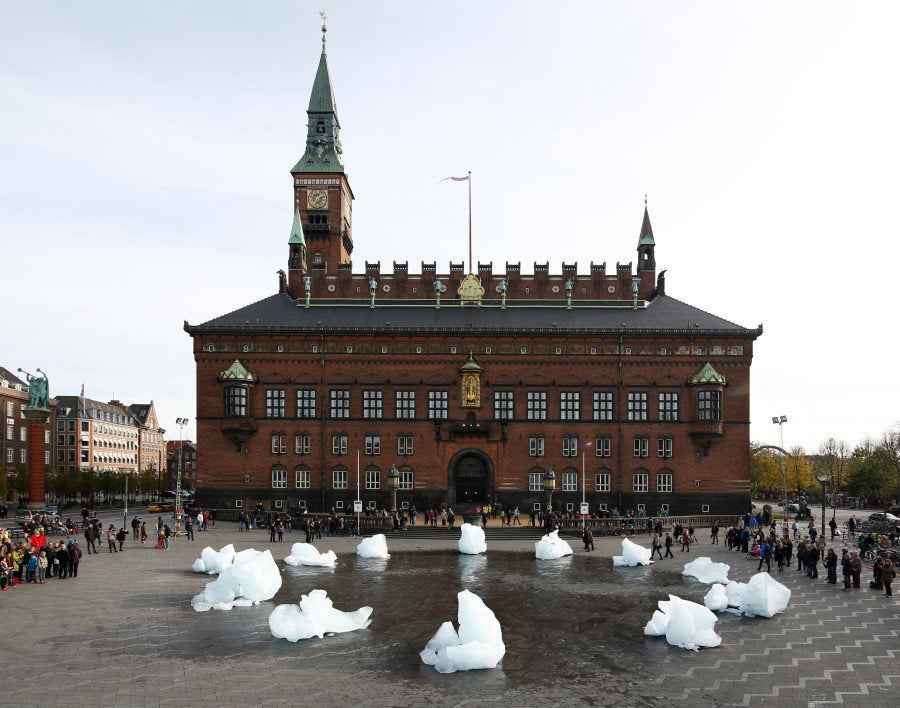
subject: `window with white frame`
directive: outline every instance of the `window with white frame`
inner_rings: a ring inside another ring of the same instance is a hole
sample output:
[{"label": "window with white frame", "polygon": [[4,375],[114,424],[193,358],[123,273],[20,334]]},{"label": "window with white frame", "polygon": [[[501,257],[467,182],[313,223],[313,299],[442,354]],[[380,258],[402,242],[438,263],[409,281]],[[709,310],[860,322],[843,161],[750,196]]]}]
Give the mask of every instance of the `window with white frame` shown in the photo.
[{"label": "window with white frame", "polygon": [[380,470],[374,469],[367,469],[365,472],[365,489],[370,490],[376,490],[380,489]]},{"label": "window with white frame", "polygon": [[330,392],[330,417],[333,419],[346,419],[350,417],[350,391],[345,389],[332,389]]},{"label": "window with white frame", "polygon": [[595,457],[611,457],[611,437],[607,436],[603,436],[595,438]]},{"label": "window with white frame", "polygon": [[645,458],[649,456],[649,437],[634,437],[634,457],[639,458]]},{"label": "window with white frame", "polygon": [[679,417],[679,396],[678,392],[659,392],[659,421],[678,421]]},{"label": "window with white frame", "polygon": [[280,466],[276,466],[272,468],[271,476],[272,482],[272,488],[287,488],[287,468]]},{"label": "window with white frame", "polygon": [[14,462],[14,449],[10,448],[8,448],[6,452],[6,460],[7,464],[13,464]]},{"label": "window with white frame", "polygon": [[295,470],[295,488],[300,489],[307,489],[311,487],[310,473],[310,469],[305,467],[297,467]]},{"label": "window with white frame", "polygon": [[400,434],[397,438],[397,449],[398,455],[402,457],[411,456],[414,450],[414,440],[412,435],[406,434]]},{"label": "window with white frame", "polygon": [[698,391],[698,421],[717,422],[721,420],[721,392],[714,390]]},{"label": "window with white frame", "polygon": [[645,392],[629,392],[627,395],[627,407],[628,405],[627,415],[629,421],[646,421],[648,412],[648,394]]},{"label": "window with white frame", "polygon": [[21,450],[20,451],[20,464],[26,464],[27,460],[27,450],[23,449]]},{"label": "window with white frame", "polygon": [[578,454],[578,438],[574,436],[562,436],[562,457],[576,457]]},{"label": "window with white frame", "polygon": [[248,392],[246,386],[226,386],[223,391],[224,395],[224,413],[226,417],[245,417],[248,413]]},{"label": "window with white frame", "polygon": [[614,420],[613,400],[613,392],[609,391],[595,391],[593,395],[593,420],[598,421],[609,422]]},{"label": "window with white frame", "polygon": [[413,470],[408,468],[403,468],[399,470],[400,475],[399,484],[399,490],[412,490],[414,485],[413,482]]},{"label": "window with white frame", "polygon": [[580,420],[580,409],[581,403],[580,392],[574,391],[564,391],[560,393],[560,420]]},{"label": "window with white frame", "polygon": [[443,390],[428,390],[428,418],[431,420],[446,420],[448,417],[448,392]]},{"label": "window with white frame", "polygon": [[295,434],[295,454],[300,455],[306,455],[310,454],[310,435],[307,433],[301,433],[299,434]]},{"label": "window with white frame", "polygon": [[415,390],[399,390],[395,392],[395,415],[396,419],[415,419]]},{"label": "window with white frame", "polygon": [[544,391],[530,391],[526,393],[527,403],[527,420],[547,420],[547,393]]},{"label": "window with white frame", "polygon": [[27,439],[27,428],[21,425],[20,430],[20,441],[25,442]]},{"label": "window with white frame", "polygon": [[609,492],[611,489],[611,473],[608,471],[601,471],[595,474],[595,492]]},{"label": "window with white frame", "polygon": [[494,391],[494,420],[514,420],[514,395],[513,391]]},{"label": "window with white frame", "polygon": [[296,414],[297,418],[312,419],[316,418],[316,393],[315,389],[298,389],[296,393]]},{"label": "window with white frame", "polygon": [[578,487],[578,473],[574,471],[568,471],[563,473],[562,478],[562,491],[567,492],[577,491]]},{"label": "window with white frame", "polygon": [[347,454],[348,446],[348,438],[347,434],[332,434],[332,449],[333,455],[343,455]]},{"label": "window with white frame", "polygon": [[333,469],[333,489],[347,489],[347,482],[348,474],[346,469]]},{"label": "window with white frame", "polygon": [[538,492],[543,491],[543,471],[533,471],[529,473],[529,492]]},{"label": "window with white frame", "polygon": [[648,492],[649,482],[649,474],[645,472],[639,472],[633,474],[633,491],[637,493]]},{"label": "window with white frame", "polygon": [[672,492],[672,472],[661,472],[657,474],[657,492],[662,493],[668,493]]},{"label": "window with white frame", "polygon": [[266,389],[265,400],[265,417],[272,419],[285,418],[285,389],[279,388],[270,388]]},{"label": "window with white frame", "polygon": [[273,433],[271,436],[271,453],[279,455],[286,453],[285,433]]},{"label": "window with white frame", "polygon": [[673,455],[673,439],[670,437],[660,437],[658,440],[658,458],[671,458]]},{"label": "window with white frame", "polygon": [[529,456],[534,457],[543,457],[545,454],[545,440],[543,436],[531,436],[529,439]]},{"label": "window with white frame", "polygon": [[379,390],[363,390],[363,418],[368,419],[381,419],[383,416],[383,391]]},{"label": "window with white frame", "polygon": [[365,455],[381,455],[381,442],[379,434],[370,434],[365,436]]}]

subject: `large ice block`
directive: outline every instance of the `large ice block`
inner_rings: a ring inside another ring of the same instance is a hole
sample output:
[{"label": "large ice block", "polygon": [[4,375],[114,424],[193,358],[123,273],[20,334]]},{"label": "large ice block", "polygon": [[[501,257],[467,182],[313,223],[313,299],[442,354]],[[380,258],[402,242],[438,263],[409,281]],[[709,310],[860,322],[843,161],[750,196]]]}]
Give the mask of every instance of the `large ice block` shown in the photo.
[{"label": "large ice block", "polygon": [[476,525],[465,523],[460,526],[461,533],[461,537],[459,541],[459,549],[460,553],[474,555],[486,552],[487,548],[484,530]]},{"label": "large ice block", "polygon": [[640,565],[648,565],[652,563],[651,559],[652,550],[641,546],[633,542],[626,538],[622,539],[623,554],[620,556],[613,556],[613,562],[614,566],[625,566],[634,567]]},{"label": "large ice block", "polygon": [[683,571],[683,575],[687,577],[693,577],[701,583],[720,583],[724,585],[728,583],[728,573],[731,567],[727,564],[714,562],[708,557],[698,557],[693,561],[685,564]]},{"label": "large ice block", "polygon": [[715,633],[714,628],[717,618],[713,612],[702,605],[688,601],[670,594],[668,601],[658,601],[659,608],[645,627],[644,634],[650,636],[660,636],[664,633],[669,644],[683,648],[697,650],[702,647],[715,647],[721,644],[721,637]]},{"label": "large ice block", "polygon": [[434,665],[438,672],[443,673],[496,667],[505,653],[505,646],[502,640],[502,630],[493,612],[487,608],[481,598],[467,590],[463,590],[458,595],[458,612],[459,632],[457,633],[450,622],[444,622],[420,654],[424,664]]},{"label": "large ice block", "polygon": [[761,572],[754,575],[744,587],[740,600],[739,608],[744,615],[748,617],[760,616],[769,618],[776,614],[781,612],[786,608],[791,596],[791,590],[780,583],[767,573]]},{"label": "large ice block", "polygon": [[326,634],[343,633],[365,628],[370,624],[371,607],[365,606],[353,612],[343,612],[335,609],[325,590],[316,589],[303,596],[298,604],[278,605],[269,616],[269,623],[272,634],[277,638],[284,638],[293,642],[315,636],[321,638]]},{"label": "large ice block", "polygon": [[336,563],[336,554],[330,550],[322,554],[311,544],[301,542],[292,544],[291,553],[284,560],[286,564],[293,566],[301,566],[334,567]]},{"label": "large ice block", "polygon": [[704,605],[709,609],[715,612],[724,611],[728,606],[728,598],[725,590],[725,586],[720,583],[714,583],[704,598]]},{"label": "large ice block", "polygon": [[560,558],[564,556],[573,554],[573,550],[567,541],[559,538],[557,529],[544,536],[539,541],[535,543],[535,555],[537,559],[546,560],[551,560]]},{"label": "large ice block", "polygon": [[205,547],[202,551],[200,557],[194,563],[192,567],[193,571],[199,573],[217,574],[222,572],[226,568],[232,564],[235,556],[235,549],[232,544],[228,544],[219,551],[215,551],[212,547]]},{"label": "large ice block", "polygon": [[282,581],[279,569],[269,551],[260,552],[253,549],[249,549],[235,556],[236,562],[223,570],[217,579],[207,584],[202,592],[193,598],[191,602],[193,608],[198,611],[207,611],[211,609],[231,610],[233,606],[244,606],[271,599],[281,587]]},{"label": "large ice block", "polygon": [[389,556],[385,534],[377,534],[369,538],[365,538],[358,544],[357,551],[358,556],[366,558],[374,558],[387,559]]}]

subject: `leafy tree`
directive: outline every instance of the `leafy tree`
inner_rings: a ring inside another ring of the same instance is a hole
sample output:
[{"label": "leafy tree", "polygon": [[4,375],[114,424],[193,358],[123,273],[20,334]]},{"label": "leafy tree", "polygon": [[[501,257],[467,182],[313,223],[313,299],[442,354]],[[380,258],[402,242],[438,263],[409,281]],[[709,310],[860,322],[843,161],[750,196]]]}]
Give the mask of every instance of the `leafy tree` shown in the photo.
[{"label": "leafy tree", "polygon": [[814,489],[816,485],[813,468],[803,448],[799,446],[790,449],[790,454],[785,461],[785,469],[787,485],[788,490],[793,490],[799,495],[801,492]]},{"label": "leafy tree", "polygon": [[835,491],[843,490],[846,481],[846,476],[849,453],[849,446],[844,442],[831,437],[819,446],[819,468],[828,472],[834,484]]},{"label": "leafy tree", "polygon": [[751,495],[756,497],[763,493],[771,492],[772,490],[781,489],[781,456],[770,449],[761,449],[765,447],[757,443],[751,443],[750,450],[750,479]]}]

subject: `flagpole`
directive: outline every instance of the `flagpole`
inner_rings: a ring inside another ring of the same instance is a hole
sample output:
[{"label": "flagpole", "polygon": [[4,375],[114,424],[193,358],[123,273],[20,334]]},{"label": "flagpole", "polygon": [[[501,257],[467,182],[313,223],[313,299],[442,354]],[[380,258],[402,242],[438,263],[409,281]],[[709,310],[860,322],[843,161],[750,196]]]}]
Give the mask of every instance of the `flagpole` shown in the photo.
[{"label": "flagpole", "polygon": [[469,225],[469,262],[470,274],[474,273],[473,268],[472,243],[472,192],[471,187],[472,183],[471,176],[471,171],[468,171],[468,198],[469,220],[468,227]]}]

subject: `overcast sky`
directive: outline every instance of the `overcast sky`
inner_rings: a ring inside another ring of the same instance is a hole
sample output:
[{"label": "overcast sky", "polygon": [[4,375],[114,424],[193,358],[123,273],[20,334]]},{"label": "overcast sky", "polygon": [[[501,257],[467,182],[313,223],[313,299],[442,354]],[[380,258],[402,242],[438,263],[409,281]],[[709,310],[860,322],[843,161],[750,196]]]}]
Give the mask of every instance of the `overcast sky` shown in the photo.
[{"label": "overcast sky", "polygon": [[[439,271],[466,257],[465,186],[438,180],[472,169],[475,257],[501,271],[510,263],[579,264],[633,262],[646,192],[657,243],[657,268],[667,270],[667,293],[746,327],[764,324],[752,367],[751,437],[777,444],[773,415],[786,414],[785,443],[814,449],[829,435],[854,443],[898,423],[896,273],[900,264],[896,217],[900,156],[898,89],[900,2],[752,2],[349,2],[327,1],[329,63],[341,121],[345,163],[354,193],[354,267],[379,259],[385,272],[398,262],[438,261]],[[184,1],[143,3],[1,0],[0,36],[0,233],[3,258],[4,336],[0,365],[48,371],[52,395],[77,394],[83,382],[90,398],[156,403],[164,427],[177,437],[175,418],[195,416],[194,362],[183,322],[200,323],[273,293],[286,260],[292,210],[291,168],[304,150],[306,108],[320,50],[319,2]]]}]

